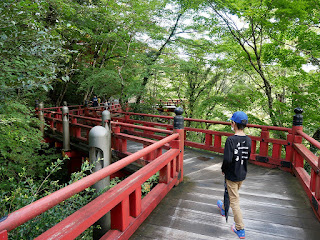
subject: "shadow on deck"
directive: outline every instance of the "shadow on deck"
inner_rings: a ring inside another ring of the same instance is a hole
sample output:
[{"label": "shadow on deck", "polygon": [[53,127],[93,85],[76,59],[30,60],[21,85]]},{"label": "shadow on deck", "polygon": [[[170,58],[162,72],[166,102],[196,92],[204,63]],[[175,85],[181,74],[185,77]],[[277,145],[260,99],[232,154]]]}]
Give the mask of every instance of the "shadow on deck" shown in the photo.
[{"label": "shadow on deck", "polygon": [[[223,199],[224,185],[224,178],[221,172],[222,155],[191,149],[185,149],[184,160],[184,182],[170,192],[156,208],[129,240],[156,239],[179,239],[183,240],[196,239],[239,239],[230,229],[233,222],[232,210],[227,224],[220,214],[216,204],[217,200]],[[249,164],[247,177],[240,190],[240,203],[244,219],[246,234],[246,239],[268,239],[272,240],[283,239],[319,239],[320,233],[320,225],[301,186],[296,178],[290,174],[276,169],[269,169]],[[128,144],[128,149],[133,152],[142,148],[136,144]]]}]

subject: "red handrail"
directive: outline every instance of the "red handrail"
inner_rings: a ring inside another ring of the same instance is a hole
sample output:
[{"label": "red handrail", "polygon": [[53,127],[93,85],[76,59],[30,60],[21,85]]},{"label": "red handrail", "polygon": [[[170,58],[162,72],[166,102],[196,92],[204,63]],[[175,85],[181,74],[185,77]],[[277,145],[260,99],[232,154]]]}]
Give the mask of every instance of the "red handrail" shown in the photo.
[{"label": "red handrail", "polygon": [[[178,149],[171,149],[158,158],[154,161],[130,176],[119,184],[86,205],[41,235],[37,239],[50,239],[54,240],[59,239],[73,239],[79,235],[108,212],[113,209],[119,204],[125,201],[129,201],[129,195],[131,194],[153,175],[160,170],[181,153]],[[123,220],[127,222],[121,226],[115,226],[121,231],[125,231],[129,225],[130,215],[122,212],[119,214],[123,214]],[[127,207],[129,210],[129,203],[126,202]],[[133,158],[132,155],[126,158]],[[136,217],[137,217],[141,214],[138,213]]]},{"label": "red handrail", "polygon": [[[300,180],[312,204],[318,218],[320,219],[320,161],[317,156],[310,151],[307,147],[302,144],[302,137],[311,144],[320,150],[320,143],[302,131],[302,126],[290,128],[249,124],[246,127],[261,129],[260,136],[250,136],[252,140],[252,146],[250,160],[252,163],[263,166],[275,168],[276,167],[289,172],[293,171]],[[111,111],[114,113],[119,113],[124,117],[113,117],[113,121],[119,121],[118,126],[122,126],[129,133],[144,137],[156,139],[161,139],[165,137],[154,132],[159,132],[159,126],[165,134],[173,128],[171,124],[130,119],[132,115],[151,118],[171,120],[174,117],[167,116],[118,111]],[[222,145],[223,138],[232,135],[232,133],[217,131],[191,127],[186,127],[184,132],[194,132],[198,134],[203,134],[205,140],[202,142],[196,142],[189,139],[185,139],[185,145],[188,146],[222,153],[224,149]],[[185,121],[219,125],[230,125],[229,122],[206,120],[199,119],[185,118]],[[126,151],[126,142],[125,135],[116,135],[121,138],[116,143],[117,149],[121,151]],[[286,133],[286,139],[270,138],[270,131],[278,131]],[[304,161],[308,162],[311,167],[311,174],[307,173],[304,167]],[[138,124],[143,126],[128,127],[124,124]],[[136,129],[143,130],[143,132],[134,130]],[[155,155],[149,159],[150,160],[154,159]],[[140,139],[139,141],[144,142]]]},{"label": "red handrail", "polygon": [[153,151],[174,140],[179,138],[179,133],[175,133],[171,135],[125,158],[120,160],[113,164],[74,183],[61,189],[30,204],[8,215],[7,219],[0,223],[0,231],[5,230],[10,231],[15,228],[30,220],[53,207],[65,200],[91,186],[95,183],[112,174],[120,170],[131,163],[141,158],[145,155]]},{"label": "red handrail", "polygon": [[[292,134],[292,129],[290,128],[249,124],[248,123],[247,128],[257,128],[261,129],[261,136],[250,136],[252,140],[252,152],[250,161],[255,164],[267,167],[278,167],[289,172],[291,171],[291,164],[292,148],[290,145]],[[205,134],[205,142],[201,143],[192,141],[189,139],[185,139],[185,145],[187,146],[223,153],[222,138],[223,136],[227,137],[233,134],[232,133],[210,130],[197,128],[185,127],[185,133],[192,132]],[[141,124],[144,126],[156,126],[169,129],[172,129],[172,125],[163,123],[153,122],[146,122],[148,121],[130,119],[131,114],[144,117],[166,119],[174,119],[170,116],[166,116],[150,114],[146,114],[127,112],[121,112],[125,116],[123,117],[112,118],[115,120],[127,123],[136,124]],[[230,125],[230,122],[185,118],[184,121],[197,122],[219,125]],[[287,140],[281,139],[270,138],[270,130],[285,132],[287,133]],[[139,134],[145,137],[150,137],[156,139],[160,139],[163,137],[161,136],[149,133],[151,132],[142,133],[134,131],[130,131],[130,133],[138,135]],[[282,157],[282,149],[285,148],[285,156]],[[272,152],[268,152],[270,148],[269,144],[272,144]]]}]

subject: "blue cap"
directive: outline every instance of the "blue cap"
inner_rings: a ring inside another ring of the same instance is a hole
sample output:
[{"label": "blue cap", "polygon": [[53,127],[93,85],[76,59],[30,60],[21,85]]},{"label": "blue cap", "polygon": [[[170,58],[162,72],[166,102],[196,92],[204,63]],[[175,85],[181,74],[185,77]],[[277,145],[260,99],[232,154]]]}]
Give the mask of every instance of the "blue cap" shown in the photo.
[{"label": "blue cap", "polygon": [[231,120],[237,123],[245,125],[248,123],[248,116],[246,115],[247,114],[241,111],[238,111],[234,113],[230,119],[227,120]]}]

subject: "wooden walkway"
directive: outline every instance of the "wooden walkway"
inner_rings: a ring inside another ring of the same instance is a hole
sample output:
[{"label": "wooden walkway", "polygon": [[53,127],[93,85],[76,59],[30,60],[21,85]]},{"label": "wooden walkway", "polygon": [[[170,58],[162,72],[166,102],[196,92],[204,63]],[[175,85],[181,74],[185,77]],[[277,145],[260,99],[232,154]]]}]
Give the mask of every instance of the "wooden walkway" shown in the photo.
[{"label": "wooden walkway", "polygon": [[[223,200],[224,184],[224,179],[220,169],[222,161],[221,155],[197,150],[186,149],[184,156],[184,182],[170,192],[156,208],[130,239],[131,240],[156,239],[184,240],[195,239],[239,239],[230,229],[233,222],[233,216],[231,210],[228,222],[220,214],[216,204],[217,200]],[[313,213],[309,202],[297,179],[290,174],[276,169],[269,169],[249,164],[247,178],[240,189],[240,203],[244,219],[246,234],[246,239],[258,240],[265,239],[275,240],[286,239],[301,239],[312,240],[320,239],[320,224]],[[132,151],[139,150],[141,146],[129,144],[128,148]]]}]

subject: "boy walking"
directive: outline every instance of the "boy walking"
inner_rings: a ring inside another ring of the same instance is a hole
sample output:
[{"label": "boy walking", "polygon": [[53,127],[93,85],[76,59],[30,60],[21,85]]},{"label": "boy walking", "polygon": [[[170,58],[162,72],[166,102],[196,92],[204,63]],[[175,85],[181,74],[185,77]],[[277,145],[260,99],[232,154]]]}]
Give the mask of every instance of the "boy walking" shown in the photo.
[{"label": "boy walking", "polygon": [[[248,122],[248,118],[246,114],[242,111],[238,111],[233,114],[230,120],[231,120],[231,128],[235,133],[234,135],[227,138],[225,145],[224,154],[224,158],[222,166],[222,174],[224,174],[229,195],[230,201],[230,205],[232,209],[235,223],[232,227],[233,232],[235,232],[240,239],[245,239],[245,234],[244,225],[241,211],[239,203],[239,194],[238,192],[242,184],[246,177],[247,171],[247,163],[250,157],[251,149],[251,139],[245,135],[244,130]],[[221,213],[224,217],[225,213],[223,203],[220,199],[217,203]]]}]

